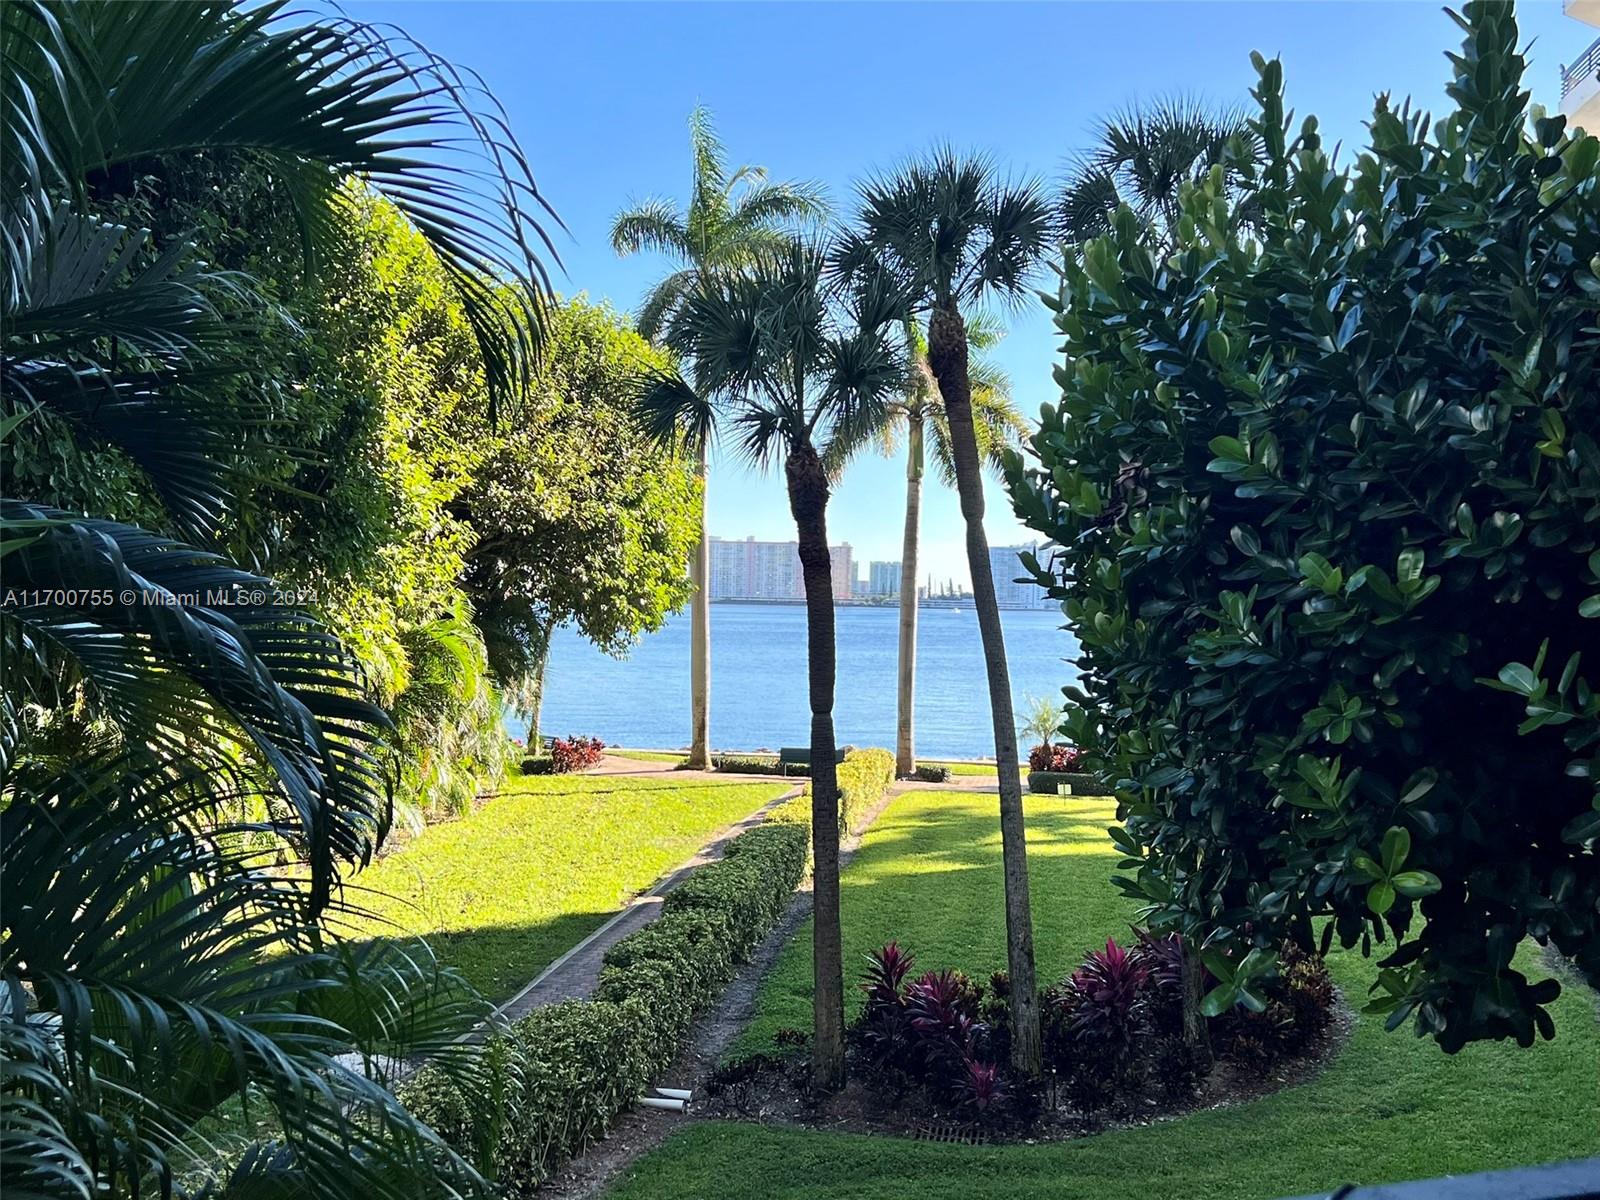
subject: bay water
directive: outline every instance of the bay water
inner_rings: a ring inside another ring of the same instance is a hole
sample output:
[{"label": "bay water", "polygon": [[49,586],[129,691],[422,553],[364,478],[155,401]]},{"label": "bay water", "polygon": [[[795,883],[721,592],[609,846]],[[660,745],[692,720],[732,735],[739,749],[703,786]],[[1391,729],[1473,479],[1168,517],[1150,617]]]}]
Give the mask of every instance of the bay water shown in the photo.
[{"label": "bay water", "polygon": [[[690,736],[689,617],[684,612],[641,641],[625,659],[603,655],[569,627],[559,630],[552,645],[541,725],[545,735],[595,735],[612,745],[664,749],[686,748]],[[809,739],[804,606],[719,603],[712,605],[711,736],[715,751],[744,751],[806,745]],[[920,610],[915,715],[919,757],[990,758],[994,752],[985,671],[976,616],[972,609],[926,606]],[[893,748],[895,739],[898,611],[894,606],[835,608],[838,655],[835,725],[839,744]],[[1076,640],[1062,628],[1063,615],[1054,609],[1002,611],[1014,702],[1020,721],[1032,695],[1060,701],[1060,688],[1075,680]],[[510,721],[511,733],[525,737],[526,726]]]}]

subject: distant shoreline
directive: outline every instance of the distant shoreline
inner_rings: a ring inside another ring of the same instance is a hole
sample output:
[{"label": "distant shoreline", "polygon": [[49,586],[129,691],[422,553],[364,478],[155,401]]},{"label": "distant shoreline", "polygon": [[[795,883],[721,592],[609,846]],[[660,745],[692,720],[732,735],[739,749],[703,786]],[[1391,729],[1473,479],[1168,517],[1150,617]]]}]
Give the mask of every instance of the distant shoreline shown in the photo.
[{"label": "distant shoreline", "polygon": [[[711,601],[711,605],[739,605],[759,607],[802,607],[807,602],[802,598],[779,599],[757,598],[718,598]],[[966,611],[975,610],[971,597],[932,597],[919,600],[918,609],[942,609]],[[835,608],[899,608],[898,599],[835,598],[833,602]],[[1052,611],[1052,606],[1035,606],[999,605],[1001,611],[1020,612],[1036,611],[1043,612]]]}]

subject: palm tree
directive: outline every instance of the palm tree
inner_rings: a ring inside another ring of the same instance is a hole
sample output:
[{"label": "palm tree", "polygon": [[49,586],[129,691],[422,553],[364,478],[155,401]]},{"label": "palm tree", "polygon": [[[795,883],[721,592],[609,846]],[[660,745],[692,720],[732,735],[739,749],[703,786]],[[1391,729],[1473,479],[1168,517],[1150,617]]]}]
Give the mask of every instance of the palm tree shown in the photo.
[{"label": "palm tree", "polygon": [[[905,339],[912,358],[905,389],[888,407],[888,424],[871,439],[885,454],[896,453],[903,435],[907,451],[906,494],[899,604],[896,771],[903,779],[916,771],[914,716],[916,650],[919,608],[916,584],[919,559],[921,495],[931,437],[934,464],[942,482],[953,488],[956,484],[953,451],[942,399],[927,363],[925,340],[914,323],[907,321]],[[1004,336],[998,321],[979,311],[968,324],[972,350],[972,402],[981,458],[993,469],[998,469],[1004,449],[1017,443],[1027,428],[1010,395],[1010,384],[1004,372],[981,354]],[[838,445],[829,462],[830,471],[837,474],[858,447]]]},{"label": "palm tree", "polygon": [[693,368],[692,382],[677,376],[658,378],[641,400],[641,418],[658,438],[706,437],[731,424],[744,457],[763,467],[782,457],[791,511],[797,527],[807,618],[814,899],[814,1080],[823,1089],[837,1088],[844,1076],[844,1018],[839,899],[839,806],[833,714],[836,666],[833,594],[825,517],[831,484],[823,461],[835,443],[854,443],[885,422],[887,403],[902,387],[906,362],[895,335],[904,318],[893,290],[882,277],[829,285],[825,250],[817,244],[797,243],[743,273],[706,277],[688,297],[673,330],[673,347]]},{"label": "palm tree", "polygon": [[[646,297],[638,318],[639,331],[652,340],[658,339],[681,313],[687,297],[715,274],[746,269],[757,257],[782,249],[794,224],[819,219],[826,210],[819,191],[806,184],[766,182],[765,168],[745,165],[729,172],[724,147],[716,136],[709,111],[697,105],[689,119],[694,175],[687,209],[680,214],[668,200],[649,199],[618,215],[612,226],[612,245],[620,256],[648,250],[666,255],[677,265]],[[705,494],[709,448],[703,438],[694,438],[689,445],[702,486],[701,535],[689,569],[694,590],[691,619],[691,743],[687,766],[710,767],[709,726],[710,654],[709,548]]]},{"label": "palm tree", "polygon": [[1188,96],[1161,99],[1146,107],[1125,109],[1102,121],[1091,148],[1078,156],[1058,203],[1061,231],[1067,243],[1080,243],[1109,232],[1113,215],[1124,204],[1168,241],[1178,222],[1181,186],[1196,181],[1214,166],[1225,163],[1230,141],[1246,153],[1256,152],[1247,116],[1241,109],[1210,109]]},{"label": "palm tree", "polygon": [[294,200],[309,250],[320,250],[338,218],[342,181],[353,175],[390,198],[429,238],[469,313],[496,406],[517,400],[536,347],[541,316],[537,191],[500,114],[466,106],[475,90],[445,63],[351,21],[308,22],[277,5],[12,2],[0,7],[0,91],[8,97],[1,140],[0,438],[32,420],[93,446],[110,445],[140,468],[164,509],[165,534],[56,508],[47,499],[0,499],[0,549],[9,590],[0,617],[0,869],[14,903],[0,916],[0,1054],[8,1063],[0,1192],[118,1196],[169,1191],[184,1174],[217,1172],[200,1129],[229,1100],[256,1106],[277,1133],[246,1152],[213,1192],[363,1197],[488,1194],[483,1179],[393,1099],[385,1065],[419,1051],[474,1069],[456,1039],[485,1006],[421,948],[341,940],[342,877],[369,860],[393,817],[379,749],[392,723],[367,700],[363,668],[313,616],[276,598],[272,582],[237,567],[215,550],[236,500],[228,486],[231,451],[260,420],[273,380],[256,376],[251,322],[273,312],[248,276],[211,269],[186,242],[163,245],[103,214],[153,167],[203,153],[235,156],[269,172]]},{"label": "palm tree", "polygon": [[874,260],[895,277],[914,312],[927,318],[927,363],[943,400],[957,490],[966,527],[966,545],[990,695],[998,774],[1013,1028],[1012,1061],[1016,1069],[1036,1075],[1041,1067],[1040,1029],[1016,732],[1004,643],[985,533],[980,447],[975,421],[966,312],[991,296],[1010,301],[1021,295],[1031,274],[1054,241],[1051,214],[1038,183],[1001,181],[987,161],[944,149],[861,188],[861,211],[846,256],[853,265]]}]

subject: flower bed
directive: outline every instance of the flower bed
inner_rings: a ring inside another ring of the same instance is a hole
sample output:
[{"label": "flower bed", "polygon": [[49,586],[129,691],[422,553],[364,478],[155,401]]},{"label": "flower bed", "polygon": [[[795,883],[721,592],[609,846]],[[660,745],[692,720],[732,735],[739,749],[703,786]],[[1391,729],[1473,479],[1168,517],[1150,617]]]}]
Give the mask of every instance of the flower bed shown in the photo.
[{"label": "flower bed", "polygon": [[[893,941],[871,955],[860,985],[867,1001],[850,1031],[850,1088],[841,1096],[819,1100],[806,1096],[802,1056],[763,1053],[725,1065],[706,1084],[727,1111],[770,1115],[788,1108],[788,1116],[891,1132],[951,1131],[967,1140],[1071,1135],[1117,1121],[1140,1120],[1232,1094],[1257,1092],[1326,1046],[1337,995],[1321,959],[1289,944],[1281,948],[1277,971],[1253,983],[1242,1004],[1208,1004],[1218,1015],[1204,1019],[1213,1059],[1183,1038],[1182,983],[1184,948],[1176,935],[1158,937],[1139,931],[1126,947],[1113,940],[1087,956],[1073,973],[1042,993],[1044,1077],[1019,1078],[1009,1069],[1009,984],[1003,971],[982,985],[958,970],[917,971],[913,955]],[[792,1033],[779,1041],[803,1044],[803,1037]]]}]

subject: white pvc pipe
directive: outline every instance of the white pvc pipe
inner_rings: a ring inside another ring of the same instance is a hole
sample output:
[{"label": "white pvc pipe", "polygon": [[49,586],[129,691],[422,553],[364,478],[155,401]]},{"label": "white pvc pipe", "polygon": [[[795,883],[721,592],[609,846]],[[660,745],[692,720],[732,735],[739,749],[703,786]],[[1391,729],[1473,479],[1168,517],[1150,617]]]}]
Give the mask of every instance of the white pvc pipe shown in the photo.
[{"label": "white pvc pipe", "polygon": [[692,1099],[692,1090],[661,1087],[653,1089],[663,1096],[688,1102]]},{"label": "white pvc pipe", "polygon": [[686,1101],[682,1099],[661,1097],[643,1097],[640,1102],[643,1106],[680,1112],[686,1111],[687,1106]]}]

